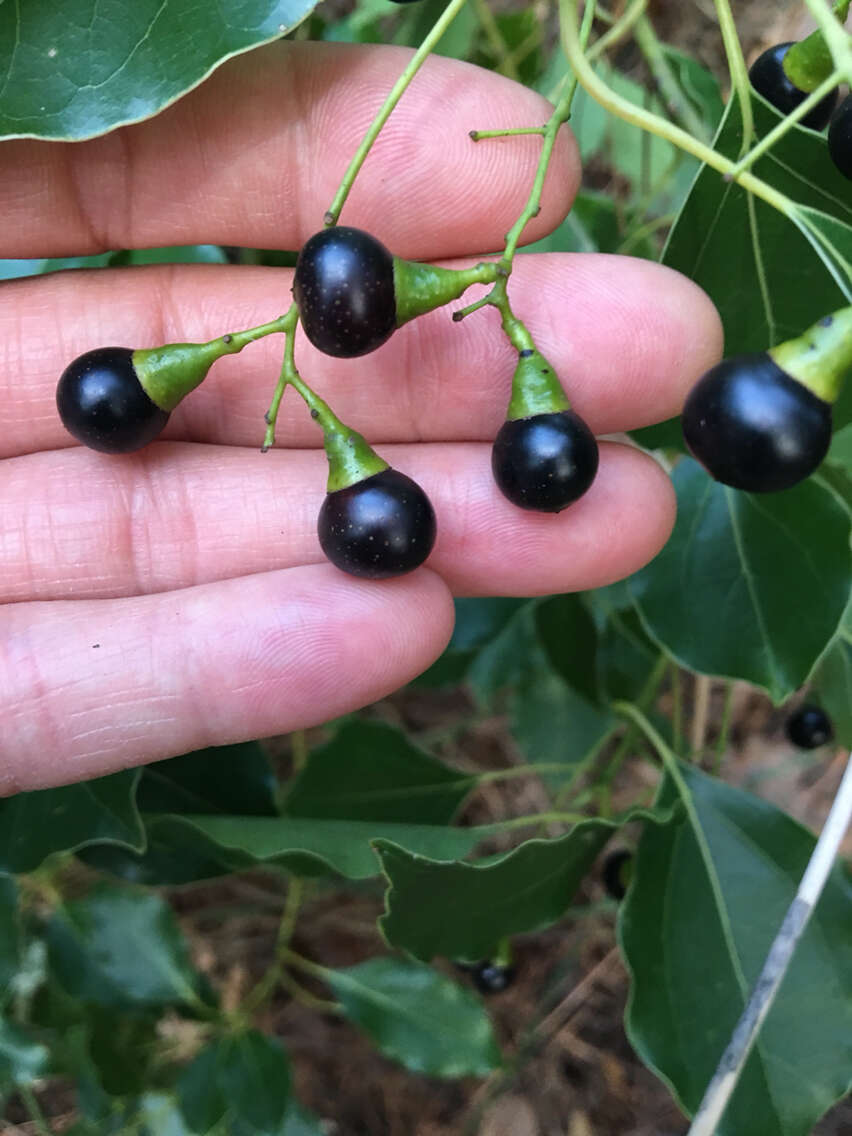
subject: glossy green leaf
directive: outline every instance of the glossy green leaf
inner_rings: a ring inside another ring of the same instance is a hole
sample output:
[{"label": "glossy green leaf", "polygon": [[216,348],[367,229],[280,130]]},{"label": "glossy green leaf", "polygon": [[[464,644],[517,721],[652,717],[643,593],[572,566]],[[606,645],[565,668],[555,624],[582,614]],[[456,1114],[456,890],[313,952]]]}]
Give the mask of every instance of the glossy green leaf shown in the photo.
[{"label": "glossy green leaf", "polygon": [[591,702],[598,701],[598,689],[595,674],[595,662],[598,640],[596,624],[579,594],[554,596],[536,606],[535,615],[538,639],[552,668],[566,683]]},{"label": "glossy green leaf", "polygon": [[55,912],[47,927],[46,935],[51,967],[67,992],[82,1002],[119,1009],[137,1009],[198,1001],[199,977],[191,963],[187,945],[167,904],[155,894],[128,888],[101,886],[84,898],[69,902]]},{"label": "glossy green leaf", "polygon": [[[501,938],[533,931],[552,924],[563,917],[578,885],[616,828],[628,818],[609,821],[593,819],[577,824],[567,835],[554,839],[533,839],[483,864],[439,861],[414,853],[384,840],[375,843],[388,884],[385,913],[379,921],[386,941],[426,962],[439,955],[473,962],[493,956]],[[629,817],[656,819],[653,813],[636,812]]]},{"label": "glossy green leaf", "polygon": [[[810,833],[772,805],[686,766],[681,767],[696,814],[696,823],[681,812],[668,827],[647,826],[640,840],[631,890],[620,910],[620,939],[633,979],[627,1026],[632,1043],[642,1059],[666,1079],[687,1111],[694,1112],[714,1071],[794,894],[815,843]],[[824,1110],[849,1089],[852,1064],[852,893],[849,878],[836,869],[805,933],[719,1129],[719,1136],[806,1136]],[[664,805],[674,800],[674,789],[667,779],[659,801]]]},{"label": "glossy green leaf", "polygon": [[137,0],[133,5],[104,5],[95,0],[29,0],[24,4],[0,4],[0,68],[5,77],[0,97],[0,136],[71,140],[88,138],[157,113],[199,83],[226,59],[279,37],[302,20],[314,7],[310,0],[226,0],[205,18],[194,0]]},{"label": "glossy green leaf", "polygon": [[271,863],[302,875],[338,874],[350,879],[365,879],[378,875],[379,867],[370,842],[383,837],[425,855],[454,858],[466,856],[484,834],[474,829],[452,828],[447,826],[299,818],[197,817],[159,817],[151,826],[153,839],[162,838],[165,832],[173,846],[180,840],[198,856],[221,865],[220,874],[262,863]]},{"label": "glossy green leaf", "polygon": [[831,718],[837,742],[852,750],[852,602],[850,602],[835,641],[819,664],[812,681],[812,686],[822,705]]},{"label": "glossy green leaf", "polygon": [[15,1024],[0,1017],[0,1099],[16,1085],[28,1085],[47,1072],[50,1056],[46,1047],[34,1039],[23,1029]]},{"label": "glossy green leaf", "polygon": [[252,1031],[217,1039],[204,1048],[183,1072],[178,1082],[177,1095],[183,1117],[194,1132],[205,1133],[224,1121],[227,1131],[264,1136],[275,1136],[285,1123],[290,1099],[290,1074],[286,1055],[278,1042],[256,1031]]},{"label": "glossy green leaf", "polygon": [[382,723],[355,721],[344,725],[330,742],[312,752],[304,769],[294,780],[285,804],[285,811],[288,816],[439,825],[447,825],[471,787],[470,775],[453,770],[411,743],[402,731]]},{"label": "glossy green leaf", "polygon": [[487,706],[495,696],[507,687],[523,679],[526,673],[531,652],[539,650],[535,620],[535,603],[527,603],[516,610],[496,635],[478,651],[468,670],[467,681],[476,698]]},{"label": "glossy green leaf", "polygon": [[153,763],[144,768],[137,792],[137,807],[144,813],[176,812],[270,816],[278,814],[275,799],[276,781],[266,756],[257,742],[209,748],[164,761]]},{"label": "glossy green leaf", "polygon": [[466,990],[429,967],[395,958],[377,958],[347,969],[330,971],[324,976],[342,1007],[344,1014],[368,1034],[382,1053],[398,1061],[413,1072],[440,1077],[485,1076],[500,1064],[500,1056],[488,1017],[480,1002]]},{"label": "glossy green leaf", "polygon": [[[723,319],[727,355],[763,350],[803,331],[822,316],[852,302],[852,277],[840,275],[837,258],[823,245],[817,235],[705,166],[697,178],[669,238],[663,262],[691,277],[712,297]],[[802,207],[802,216],[837,247],[838,252],[852,265],[852,197],[847,180],[833,166],[823,136],[795,127],[770,152],[756,163],[752,172]],[[715,147],[732,160],[739,156],[742,134],[741,108],[735,97],[731,99]],[[755,95],[755,124],[759,135],[765,135],[780,120],[776,111]],[[845,398],[835,423],[845,422],[852,407]]]},{"label": "glossy green leaf", "polygon": [[596,753],[616,723],[611,712],[587,701],[533,654],[529,659],[526,676],[512,687],[508,702],[509,728],[521,751],[531,764],[542,763],[564,765],[566,771],[552,774],[553,782],[561,787],[584,768],[589,758]]},{"label": "glossy green leaf", "polygon": [[441,657],[415,681],[416,685],[433,686],[457,685],[465,679],[467,672],[480,650],[486,649],[521,608],[529,605],[530,601],[503,597],[478,597],[474,598],[460,598],[455,601],[455,625],[451,640]]},{"label": "glossy green leaf", "polygon": [[607,701],[624,700],[634,702],[639,701],[660,658],[659,648],[650,640],[635,610],[611,612],[600,638],[596,662],[597,677],[600,690]]},{"label": "glossy green leaf", "polygon": [[15,881],[10,877],[0,875],[0,1009],[3,1006],[9,986],[18,971],[21,962],[22,942],[21,930],[19,921],[18,890]]},{"label": "glossy green leaf", "polygon": [[683,665],[698,672],[747,680],[766,689],[778,703],[800,686],[835,633],[849,599],[850,577],[849,516],[831,492],[811,480],[783,493],[754,495],[737,492],[712,481],[696,463],[684,459],[675,470],[674,481],[678,499],[678,516],[673,535],[659,557],[630,580],[631,591],[645,627],[654,638]]},{"label": "glossy green leaf", "polygon": [[145,845],[144,830],[134,802],[136,786],[140,775],[139,770],[129,770],[80,784],[20,794],[0,801],[0,872],[19,873],[33,871],[48,856],[55,852],[70,851],[92,844],[112,843],[139,850]]}]

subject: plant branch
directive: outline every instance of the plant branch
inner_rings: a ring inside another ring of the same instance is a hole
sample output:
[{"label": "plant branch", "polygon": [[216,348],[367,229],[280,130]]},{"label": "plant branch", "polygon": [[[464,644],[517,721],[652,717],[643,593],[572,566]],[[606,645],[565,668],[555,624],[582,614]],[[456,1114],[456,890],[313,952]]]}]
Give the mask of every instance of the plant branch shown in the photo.
[{"label": "plant branch", "polygon": [[743,153],[748,149],[754,136],[753,110],[751,100],[751,85],[746,64],[729,0],[714,0],[733,89],[736,93],[742,109],[743,128],[742,149]]}]

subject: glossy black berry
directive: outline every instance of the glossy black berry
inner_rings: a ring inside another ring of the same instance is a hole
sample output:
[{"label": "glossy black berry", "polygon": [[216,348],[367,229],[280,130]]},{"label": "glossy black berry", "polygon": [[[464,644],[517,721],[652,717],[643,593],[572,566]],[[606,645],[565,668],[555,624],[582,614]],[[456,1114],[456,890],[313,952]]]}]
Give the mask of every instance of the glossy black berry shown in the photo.
[{"label": "glossy black berry", "polygon": [[362,230],[340,226],[322,230],[309,239],[300,252],[296,266],[293,289],[306,335],[319,350],[332,356],[351,357],[363,355],[381,346],[397,328],[393,256],[378,240]]},{"label": "glossy black berry", "polygon": [[349,574],[371,579],[379,579],[398,576],[413,570],[425,561],[434,546],[436,531],[435,515],[429,499],[417,483],[395,469],[386,469],[345,488],[328,493],[319,514],[318,533],[323,552],[334,565]]},{"label": "glossy black berry", "polygon": [[[801,90],[791,82],[784,69],[783,60],[793,43],[787,42],[776,45],[764,52],[753,64],[748,74],[753,88],[782,114],[787,115],[794,110],[808,97],[808,93]],[[824,97],[802,120],[800,124],[821,132],[828,124],[837,102],[837,90]]]},{"label": "glossy black berry", "polygon": [[574,411],[567,410],[505,421],[498,433],[492,449],[492,469],[494,478],[502,493],[517,506],[528,510],[558,512],[584,494],[591,485],[597,471],[599,457],[596,439],[586,424]]},{"label": "glossy black berry", "polygon": [[835,165],[843,175],[852,181],[852,95],[848,95],[844,100],[833,117],[829,128],[828,139],[829,152]]},{"label": "glossy black berry", "polygon": [[502,965],[495,962],[483,961],[471,969],[471,977],[478,990],[484,994],[492,994],[501,993],[511,985],[514,980],[516,973],[515,968],[510,965]]},{"label": "glossy black berry", "polygon": [[141,385],[133,361],[133,351],[122,347],[106,347],[90,351],[74,360],[65,370],[59,380],[56,397],[59,414],[64,426],[76,439],[92,449],[109,453],[124,453],[139,449],[154,439],[165,426],[170,415],[152,401]]},{"label": "glossy black berry", "polygon": [[785,733],[790,742],[799,748],[806,749],[815,749],[830,742],[833,737],[833,728],[830,718],[821,707],[807,703],[790,715],[785,724]]},{"label": "glossy black berry", "polygon": [[770,492],[790,488],[816,470],[828,450],[832,433],[831,406],[784,372],[766,352],[726,359],[704,375],[690,392],[682,413],[683,436],[690,451],[716,480],[735,488],[753,492]]},{"label": "glossy black berry", "polygon": [[629,882],[632,867],[633,855],[630,851],[622,849],[610,853],[606,858],[603,865],[602,874],[603,882],[607,892],[611,897],[619,901],[624,898]]}]

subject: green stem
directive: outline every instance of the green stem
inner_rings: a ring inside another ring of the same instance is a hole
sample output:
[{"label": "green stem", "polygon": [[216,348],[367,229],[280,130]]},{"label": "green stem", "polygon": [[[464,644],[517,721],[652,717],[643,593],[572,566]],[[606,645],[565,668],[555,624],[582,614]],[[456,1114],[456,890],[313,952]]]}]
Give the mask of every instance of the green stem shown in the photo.
[{"label": "green stem", "polygon": [[711,141],[707,127],[681,88],[667,59],[651,22],[643,13],[636,22],[635,39],[648,65],[669,112],[694,136],[707,142]]},{"label": "green stem", "polygon": [[309,755],[309,750],[305,730],[296,730],[291,735],[291,748],[293,768],[295,773],[301,772],[304,768],[307,762]]},{"label": "green stem", "polygon": [[672,225],[678,214],[670,213],[654,218],[640,226],[628,235],[616,251],[620,255],[628,255],[631,249],[653,235],[660,229]]},{"label": "green stem", "polygon": [[733,88],[737,95],[740,104],[743,124],[742,153],[748,151],[754,136],[754,124],[751,97],[751,86],[746,63],[729,0],[715,0],[716,9]]},{"label": "green stem", "polygon": [[727,745],[731,721],[734,685],[729,680],[726,685],[721,724],[714,752],[713,774],[718,776],[722,760]]},{"label": "green stem", "polygon": [[512,128],[497,130],[473,130],[469,131],[469,137],[475,142],[488,139],[533,135],[544,136],[546,129],[545,125],[541,127]]},{"label": "green stem", "polygon": [[683,707],[681,673],[677,663],[672,663],[672,698],[673,702],[672,717],[672,730],[673,744],[676,752],[680,749],[682,735]]},{"label": "green stem", "polygon": [[485,834],[511,831],[516,829],[541,825],[550,823],[571,825],[572,826],[589,819],[587,815],[581,813],[558,811],[553,811],[510,818],[485,825],[477,826],[477,831]]},{"label": "green stem", "polygon": [[594,43],[587,53],[587,58],[590,62],[595,60],[626,37],[640,18],[645,14],[649,0],[633,0],[632,4],[626,9],[622,17],[612,24],[609,30]]},{"label": "green stem", "polygon": [[282,330],[285,335],[285,351],[279,378],[270,407],[265,416],[267,427],[263,444],[262,451],[266,452],[273,446],[275,438],[275,427],[282,398],[290,379],[291,375],[295,371],[294,352],[295,331],[299,320],[299,314],[297,306],[293,303],[287,313],[281,318]]},{"label": "green stem", "polygon": [[268,999],[278,984],[284,971],[289,945],[292,939],[305,891],[304,881],[300,877],[291,876],[284,907],[278,930],[273,960],[266,972],[242,1002],[240,1009],[243,1015],[249,1016]]},{"label": "green stem", "polygon": [[[565,52],[580,83],[595,100],[617,117],[665,140],[695,157],[708,166],[727,176],[732,174],[734,163],[685,131],[661,117],[631,103],[608,88],[587,64],[579,40],[576,17],[578,0],[560,0],[561,26]],[[749,173],[744,173],[736,179],[740,186],[798,223],[796,204],[788,197]],[[744,112],[750,119],[750,102]]]},{"label": "green stem", "polygon": [[631,703],[621,701],[613,703],[613,711],[629,719],[639,728],[660,758],[667,774],[671,777],[684,804],[690,819],[697,831],[701,831],[700,819],[697,814],[692,796],[680,770],[679,760],[676,755],[638,707]]},{"label": "green stem", "polygon": [[494,54],[497,61],[496,69],[500,74],[519,82],[519,74],[506,42],[500,31],[495,18],[486,0],[473,0],[473,5],[477,18]]},{"label": "green stem", "polygon": [[563,763],[551,762],[517,766],[507,769],[486,772],[470,777],[471,782],[475,784],[493,783],[512,779],[524,776],[539,775],[546,772],[565,773],[568,767]]},{"label": "green stem", "polygon": [[324,224],[328,227],[336,224],[354,182],[373,144],[396,106],[424,62],[468,0],[450,0],[449,4],[437,21],[400,76],[367,131],[346,171],[336,194],[324,218]]},{"label": "green stem", "polygon": [[789,130],[791,125],[798,122],[806,115],[827,95],[838,86],[841,76],[836,71],[787,116],[783,119],[746,154],[738,161],[731,172],[730,177],[735,180],[753,165],[755,161],[772,148]]}]

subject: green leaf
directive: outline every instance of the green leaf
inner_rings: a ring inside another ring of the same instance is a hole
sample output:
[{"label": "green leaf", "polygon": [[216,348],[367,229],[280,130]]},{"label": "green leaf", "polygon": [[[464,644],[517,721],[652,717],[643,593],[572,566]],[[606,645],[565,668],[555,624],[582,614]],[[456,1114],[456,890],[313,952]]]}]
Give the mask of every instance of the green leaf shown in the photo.
[{"label": "green leaf", "polygon": [[175,246],[147,249],[139,249],[121,250],[110,255],[109,267],[156,264],[224,264],[229,262],[224,250],[220,245],[205,245]]},{"label": "green leaf", "polygon": [[205,15],[194,0],[138,0],[133,5],[105,6],[96,0],[27,0],[27,4],[0,4],[0,69],[5,77],[0,98],[0,136],[69,140],[88,138],[155,114],[197,85],[228,58],[280,37],[303,19],[315,5],[308,0],[227,0]]},{"label": "green leaf", "polygon": [[357,721],[344,724],[332,741],[312,752],[304,769],[294,780],[284,809],[288,816],[439,825],[447,825],[472,786],[470,775],[453,770],[412,744],[403,732],[385,724]]},{"label": "green leaf", "polygon": [[463,598],[455,600],[455,624],[452,638],[442,656],[415,681],[417,685],[432,686],[457,685],[463,681],[478,652],[495,639],[520,608],[527,606],[530,601],[519,599],[499,597],[484,597],[480,598]]},{"label": "green leaf", "polygon": [[440,1077],[485,1076],[500,1064],[500,1057],[489,1019],[482,1006],[469,992],[427,966],[392,958],[377,958],[344,970],[328,971],[324,976],[339,1001],[346,1016],[361,1027],[372,1039],[383,1054],[396,1060],[413,1072]]},{"label": "green leaf", "polygon": [[22,943],[18,903],[18,888],[13,878],[0,875],[0,1009],[3,1006],[9,986],[18,972],[21,963]]},{"label": "green leaf", "polygon": [[16,1085],[28,1085],[46,1073],[48,1068],[50,1055],[46,1047],[33,1039],[20,1027],[0,1017],[0,1094],[5,1094]]},{"label": "green leaf", "polygon": [[464,857],[484,835],[476,830],[426,825],[282,817],[278,818],[185,816],[157,818],[151,822],[152,839],[167,838],[174,848],[180,841],[196,855],[221,866],[218,874],[251,866],[258,863],[271,863],[301,875],[319,875],[335,873],[350,879],[364,879],[376,876],[380,870],[370,843],[376,838],[386,838],[427,856]]},{"label": "green leaf", "polygon": [[164,1092],[147,1092],[142,1095],[137,1103],[136,1118],[141,1126],[140,1136],[194,1136],[185,1125],[175,1098]]},{"label": "green leaf", "polygon": [[639,700],[660,657],[659,649],[648,637],[635,610],[611,612],[604,630],[600,637],[596,662],[597,676],[600,689],[608,701],[624,700],[634,702]]},{"label": "green leaf", "polygon": [[571,687],[591,702],[598,702],[598,690],[595,674],[595,662],[597,647],[597,627],[579,594],[554,596],[536,606],[535,615],[538,638],[551,667]]},{"label": "green leaf", "polygon": [[138,770],[129,770],[84,783],[61,788],[24,793],[0,801],[0,871],[14,874],[32,871],[48,856],[59,851],[72,851],[92,844],[113,843],[135,850],[145,847],[144,830],[134,802],[136,785],[140,775]]},{"label": "green leaf", "polygon": [[146,813],[180,812],[269,816],[277,814],[275,799],[276,781],[266,756],[257,742],[209,748],[145,766],[137,793],[137,808]]},{"label": "green leaf", "polygon": [[[686,1111],[694,1112],[715,1069],[794,894],[814,846],[813,836],[775,807],[685,765],[681,767],[697,816],[697,825],[681,813],[668,827],[646,827],[640,841],[631,889],[620,911],[620,938],[633,979],[627,1022],[630,1039],[641,1058],[670,1083]],[[822,1113],[849,1089],[852,1053],[852,886],[836,869],[805,933],[719,1130],[720,1136],[806,1136]],[[676,792],[668,779],[661,790],[660,804],[671,803]]]},{"label": "green leaf", "polygon": [[205,1133],[224,1120],[229,1132],[268,1134],[277,1134],[285,1123],[290,1102],[290,1074],[286,1054],[277,1041],[253,1030],[234,1036],[217,1039],[203,1049],[181,1075],[177,1090],[179,1105],[185,1120],[194,1132]]},{"label": "green leaf", "polygon": [[852,750],[852,603],[850,603],[835,641],[819,664],[813,678],[813,688],[832,721],[837,742]]},{"label": "green leaf", "polygon": [[157,895],[128,888],[101,886],[83,899],[71,901],[57,910],[48,924],[46,934],[50,962],[56,976],[69,994],[83,1002],[105,1007],[132,1010],[180,1003],[193,1004],[198,1001],[199,977],[191,963],[187,947],[170,908]]},{"label": "green leaf", "polygon": [[532,839],[484,864],[437,861],[399,847],[384,839],[375,843],[388,884],[385,913],[379,921],[386,941],[426,962],[439,955],[473,962],[493,956],[501,939],[551,925],[563,917],[578,885],[616,828],[631,818],[659,819],[653,813],[636,811],[618,820],[591,819],[580,823],[560,839]]},{"label": "green leaf", "polygon": [[683,665],[697,672],[743,679],[765,688],[778,703],[800,686],[835,633],[850,595],[849,516],[831,492],[812,480],[782,493],[750,496],[715,483],[696,463],[684,459],[675,470],[674,481],[678,499],[678,518],[670,541],[653,563],[630,579],[631,591],[645,627],[655,640]]},{"label": "green leaf", "polygon": [[[852,202],[848,182],[831,163],[824,136],[796,127],[754,165],[754,174],[801,205],[800,225],[708,167],[703,167],[671,232],[663,260],[696,281],[713,299],[723,319],[727,355],[761,351],[800,333],[824,315],[852,302],[852,277],[841,278],[838,259],[813,231],[803,228],[804,219],[836,245],[839,254],[852,264]],[[739,158],[743,127],[739,102],[732,96],[715,147],[728,158]],[[754,99],[755,124],[760,137],[780,121],[777,112],[758,97]],[[848,420],[852,405],[846,400],[835,411],[836,426]]]}]

